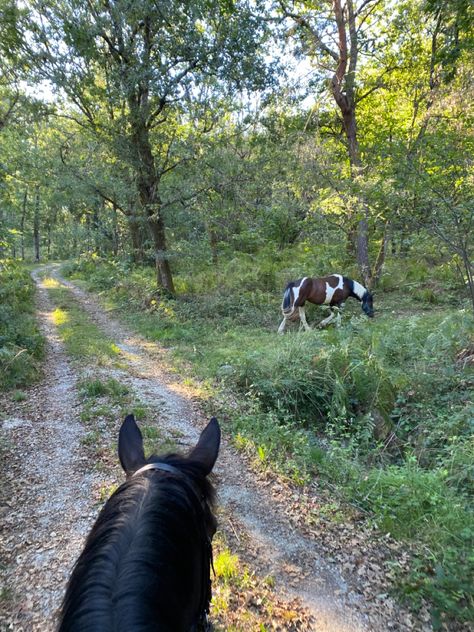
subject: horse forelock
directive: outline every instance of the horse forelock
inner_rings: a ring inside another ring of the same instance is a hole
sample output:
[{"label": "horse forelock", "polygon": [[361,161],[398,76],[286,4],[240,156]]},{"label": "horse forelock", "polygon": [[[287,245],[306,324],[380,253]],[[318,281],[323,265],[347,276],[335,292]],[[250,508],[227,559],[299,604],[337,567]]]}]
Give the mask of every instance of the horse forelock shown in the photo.
[{"label": "horse forelock", "polygon": [[[183,604],[192,601],[190,607],[196,609],[202,600],[199,583],[202,576],[196,576],[196,565],[202,565],[204,543],[207,537],[206,529],[215,529],[215,525],[203,524],[214,519],[210,510],[214,494],[212,486],[198,471],[198,465],[191,462],[186,464],[186,475],[190,477],[189,485],[172,475],[150,472],[126,481],[111,497],[100,514],[88,538],[83,552],[75,566],[63,605],[63,625],[60,630],[76,630],[99,629],[103,632],[119,630],[141,629],[136,622],[149,620],[165,622],[171,616],[169,624],[173,629],[173,615],[183,610]],[[181,458],[170,456],[167,462],[177,465]]]}]

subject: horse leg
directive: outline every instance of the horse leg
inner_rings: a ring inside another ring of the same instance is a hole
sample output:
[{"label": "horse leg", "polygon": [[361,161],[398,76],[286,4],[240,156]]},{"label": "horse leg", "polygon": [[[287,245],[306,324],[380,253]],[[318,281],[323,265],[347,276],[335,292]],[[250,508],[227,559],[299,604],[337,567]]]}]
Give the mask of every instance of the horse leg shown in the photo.
[{"label": "horse leg", "polygon": [[310,331],[311,329],[307,322],[305,314],[304,306],[303,308],[302,306],[297,309],[299,309],[299,313],[300,319],[306,331]]},{"label": "horse leg", "polygon": [[341,325],[341,310],[339,306],[335,308],[337,313],[336,316],[336,327],[340,327]]},{"label": "horse leg", "polygon": [[328,317],[319,323],[318,327],[320,328],[324,328],[325,327],[334,319],[335,315],[331,308],[330,309],[330,313],[329,317]]},{"label": "horse leg", "polygon": [[284,317],[278,329],[278,334],[283,334],[285,330],[286,324],[288,319],[285,317]]},{"label": "horse leg", "polygon": [[334,308],[337,310],[336,327],[340,327],[341,326],[341,322],[342,310],[344,306],[344,303],[341,303]]}]

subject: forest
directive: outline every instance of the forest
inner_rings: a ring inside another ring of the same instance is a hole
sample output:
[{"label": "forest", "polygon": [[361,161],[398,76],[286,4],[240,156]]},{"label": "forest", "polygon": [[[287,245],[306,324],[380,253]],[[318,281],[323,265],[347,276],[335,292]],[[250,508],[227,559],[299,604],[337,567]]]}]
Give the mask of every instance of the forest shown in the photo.
[{"label": "forest", "polygon": [[[19,415],[49,371],[48,340],[36,301],[40,282],[51,303],[51,321],[77,376],[84,449],[106,464],[115,460],[116,425],[132,406],[150,427],[148,440],[166,441],[149,421],[154,412],[109,372],[93,380],[93,373],[120,366],[120,346],[111,333],[100,334],[74,290],[85,293],[125,328],[161,349],[169,373],[178,377],[207,416],[217,415],[227,438],[258,481],[269,477],[297,495],[296,522],[319,531],[325,544],[346,528],[370,534],[371,547],[392,546],[393,557],[380,563],[383,589],[360,573],[381,613],[387,598],[408,613],[409,623],[394,622],[394,630],[468,630],[474,619],[474,528],[472,499],[474,475],[474,7],[470,0],[191,0],[187,2],[144,0],[0,0],[0,422]],[[271,597],[232,598],[256,590],[258,570],[235,571],[249,563],[243,545],[222,531],[217,593],[210,614],[221,630],[319,629],[288,606],[286,624],[280,622],[281,604],[262,610]],[[293,322],[278,336],[283,293],[288,281],[337,273],[355,280],[373,294],[374,318],[367,318],[356,299],[346,301],[339,326],[318,327],[328,309],[305,304],[311,332]],[[1,436],[0,453],[8,466],[14,439]],[[0,602],[14,609],[15,590],[4,584]],[[344,564],[350,586],[358,565]],[[388,630],[374,619],[367,630]]]}]

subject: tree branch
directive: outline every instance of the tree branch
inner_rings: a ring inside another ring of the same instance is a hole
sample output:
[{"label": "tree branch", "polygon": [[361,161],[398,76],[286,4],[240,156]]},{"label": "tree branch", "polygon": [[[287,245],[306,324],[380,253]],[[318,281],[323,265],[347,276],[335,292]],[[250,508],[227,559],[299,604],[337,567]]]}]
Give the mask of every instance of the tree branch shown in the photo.
[{"label": "tree branch", "polygon": [[336,61],[338,61],[339,57],[337,53],[324,43],[320,35],[310,24],[307,19],[299,14],[292,13],[291,11],[288,11],[284,3],[280,1],[280,6],[284,16],[290,18],[300,27],[309,33],[316,47],[330,56]]}]

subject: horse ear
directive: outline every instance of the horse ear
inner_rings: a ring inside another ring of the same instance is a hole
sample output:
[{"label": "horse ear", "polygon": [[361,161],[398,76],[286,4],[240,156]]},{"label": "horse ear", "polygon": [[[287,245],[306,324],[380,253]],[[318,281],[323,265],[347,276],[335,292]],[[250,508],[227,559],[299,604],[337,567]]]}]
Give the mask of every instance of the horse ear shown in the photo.
[{"label": "horse ear", "polygon": [[141,466],[145,463],[145,458],[143,446],[143,440],[141,432],[136,423],[133,415],[128,415],[125,419],[120,429],[118,443],[118,453],[121,465],[125,472],[129,475],[136,471]]},{"label": "horse ear", "polygon": [[204,476],[207,476],[212,470],[218,455],[221,436],[221,432],[219,424],[216,418],[214,416],[203,431],[202,431],[197,444],[194,449],[190,452],[188,458],[196,462],[202,470]]}]

